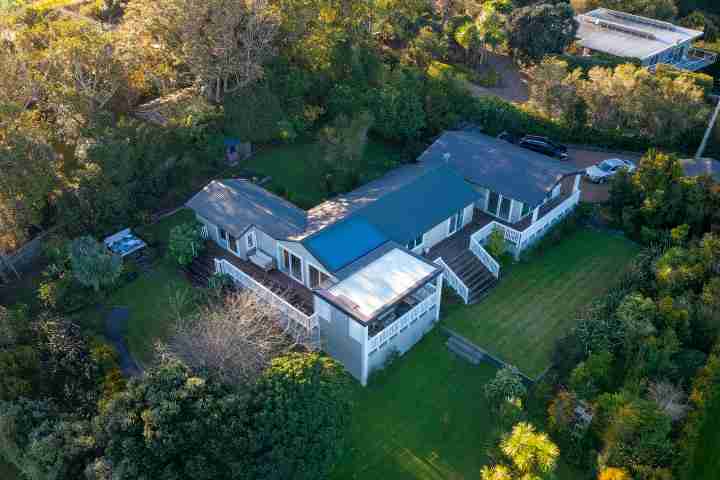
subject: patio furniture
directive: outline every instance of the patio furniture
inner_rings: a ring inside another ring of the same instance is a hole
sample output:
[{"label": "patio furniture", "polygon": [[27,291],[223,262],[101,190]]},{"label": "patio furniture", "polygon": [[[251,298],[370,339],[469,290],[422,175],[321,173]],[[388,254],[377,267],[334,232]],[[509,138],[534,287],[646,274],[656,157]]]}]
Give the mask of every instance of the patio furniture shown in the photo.
[{"label": "patio furniture", "polygon": [[251,262],[260,268],[267,272],[274,268],[274,259],[270,256],[261,251],[256,249],[255,252],[248,257]]}]

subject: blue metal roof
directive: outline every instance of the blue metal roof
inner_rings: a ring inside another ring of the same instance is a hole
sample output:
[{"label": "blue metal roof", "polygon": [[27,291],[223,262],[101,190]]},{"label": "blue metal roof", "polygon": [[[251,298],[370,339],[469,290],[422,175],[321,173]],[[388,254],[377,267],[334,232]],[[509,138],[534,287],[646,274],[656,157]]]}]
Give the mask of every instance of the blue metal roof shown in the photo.
[{"label": "blue metal roof", "polygon": [[429,171],[410,183],[392,192],[385,195],[342,220],[305,239],[302,243],[330,272],[335,272],[369,253],[390,240],[404,245],[421,234],[431,229],[476,200],[479,194],[461,177],[448,167],[443,166]]},{"label": "blue metal roof", "polygon": [[375,227],[363,218],[359,216],[351,216],[324,229],[317,234],[307,238],[303,244],[325,267],[334,272],[363,256],[385,243],[389,240]]},{"label": "blue metal roof", "polygon": [[356,212],[356,215],[364,218],[390,239],[404,245],[421,234],[428,231],[479,198],[479,193],[449,167],[443,166],[426,173],[413,182],[387,195]]}]

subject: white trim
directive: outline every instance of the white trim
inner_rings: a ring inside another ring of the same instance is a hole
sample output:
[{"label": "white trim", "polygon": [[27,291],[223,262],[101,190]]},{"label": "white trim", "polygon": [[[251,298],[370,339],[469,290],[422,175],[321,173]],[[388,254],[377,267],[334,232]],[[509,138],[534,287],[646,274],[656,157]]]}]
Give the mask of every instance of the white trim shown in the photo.
[{"label": "white trim", "polygon": [[[245,239],[247,251],[248,250],[254,249],[252,248],[258,249],[257,240],[256,234],[254,230],[251,230],[251,231],[245,234]],[[250,239],[252,239],[252,245],[250,245]]]},{"label": "white trim", "polygon": [[335,281],[335,277],[328,272],[323,268],[314,263],[309,260],[305,261],[307,272],[307,287],[311,289],[316,287],[312,287],[310,284],[311,280],[310,269],[311,266],[328,277],[331,281]]},{"label": "white trim", "polygon": [[[290,278],[304,285],[305,285],[305,263],[304,259],[281,245],[277,245],[280,250],[279,255],[279,260],[280,270],[284,273]],[[300,260],[300,271],[301,279],[297,279],[292,272],[292,257],[294,256]],[[284,256],[282,250],[286,251],[289,255],[289,263],[287,272],[284,269]]]}]

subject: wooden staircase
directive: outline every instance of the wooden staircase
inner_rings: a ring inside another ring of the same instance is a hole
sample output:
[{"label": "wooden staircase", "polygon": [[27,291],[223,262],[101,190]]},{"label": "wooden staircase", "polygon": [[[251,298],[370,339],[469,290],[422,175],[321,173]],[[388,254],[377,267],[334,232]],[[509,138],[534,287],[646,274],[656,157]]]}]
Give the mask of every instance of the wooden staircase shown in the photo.
[{"label": "wooden staircase", "polygon": [[490,289],[494,287],[498,281],[494,276],[470,250],[470,236],[486,224],[488,220],[482,217],[471,222],[461,230],[430,249],[426,256],[432,261],[441,257],[445,263],[460,279],[467,286],[470,293],[468,303],[476,303],[487,295]]},{"label": "wooden staircase", "polygon": [[442,258],[448,266],[462,281],[468,287],[469,293],[468,303],[472,304],[477,302],[486,296],[493,287],[497,284],[498,280],[468,248],[461,253],[449,261],[445,258]]}]

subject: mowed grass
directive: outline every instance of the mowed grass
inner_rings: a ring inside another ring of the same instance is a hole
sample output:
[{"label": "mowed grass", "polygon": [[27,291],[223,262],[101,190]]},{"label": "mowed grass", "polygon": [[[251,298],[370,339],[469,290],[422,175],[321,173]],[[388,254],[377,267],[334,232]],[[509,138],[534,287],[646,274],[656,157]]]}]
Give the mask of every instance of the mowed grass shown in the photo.
[{"label": "mowed grass", "polygon": [[[350,441],[345,454],[329,479],[334,480],[358,479],[385,480],[475,480],[480,478],[480,469],[491,461],[486,454],[488,447],[496,442],[496,415],[490,411],[484,395],[484,385],[495,376],[496,369],[488,364],[472,365],[449,352],[445,345],[446,338],[437,327],[407,353],[363,388],[357,383],[353,390],[354,405]],[[577,480],[583,477],[561,462],[557,471],[559,480]],[[543,430],[541,423],[535,423],[539,430]]]},{"label": "mowed grass", "polygon": [[515,365],[528,376],[535,377],[543,372],[550,364],[553,345],[576,321],[576,312],[607,291],[620,277],[632,257],[639,251],[639,247],[623,238],[588,229],[581,229],[527,261],[503,267],[502,280],[485,299],[474,305],[451,305],[447,307],[446,325],[505,361]]},{"label": "mowed grass", "polygon": [[483,395],[483,385],[495,375],[495,368],[488,365],[474,366],[451,354],[444,345],[445,338],[436,328],[378,378],[371,381],[368,387],[355,386],[351,441],[346,454],[330,479],[444,479],[479,478],[479,470],[488,460],[484,454],[485,444],[490,438],[493,423]]},{"label": "mowed grass", "polygon": [[[322,149],[317,142],[271,146],[257,153],[246,162],[241,162],[238,170],[247,169],[272,178],[269,188],[277,192],[281,188],[286,191],[290,201],[301,207],[307,209],[320,203],[328,197],[325,184],[316,166],[317,161],[323,154]],[[360,185],[379,177],[400,163],[402,157],[400,147],[370,139],[366,145],[362,165],[358,167],[361,174]],[[340,184],[339,189],[347,190],[350,186]]]}]

